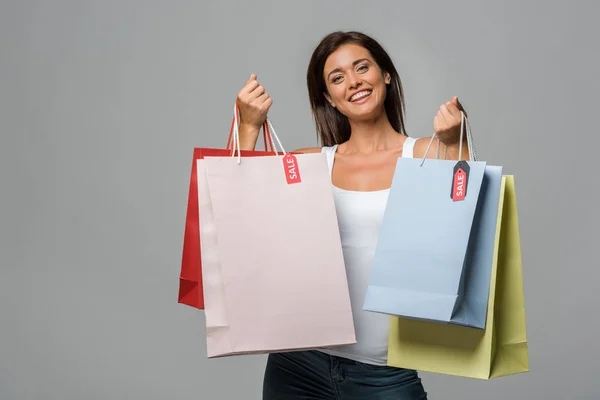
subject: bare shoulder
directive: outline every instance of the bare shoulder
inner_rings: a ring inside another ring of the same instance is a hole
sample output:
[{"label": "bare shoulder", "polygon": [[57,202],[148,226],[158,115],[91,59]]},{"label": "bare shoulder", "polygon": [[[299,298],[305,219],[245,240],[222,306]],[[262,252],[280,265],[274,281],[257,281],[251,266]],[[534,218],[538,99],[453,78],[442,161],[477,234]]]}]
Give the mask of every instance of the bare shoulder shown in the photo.
[{"label": "bare shoulder", "polygon": [[303,148],[297,149],[292,152],[297,153],[305,153],[303,154],[312,153],[319,153],[323,150],[319,147],[310,147],[308,148]]},{"label": "bare shoulder", "polygon": [[[429,144],[431,140],[431,137],[422,137],[416,139],[414,146],[413,155],[415,158],[419,158],[424,157],[426,151]],[[426,158],[435,158],[437,149],[437,140],[434,140],[429,150]]]}]

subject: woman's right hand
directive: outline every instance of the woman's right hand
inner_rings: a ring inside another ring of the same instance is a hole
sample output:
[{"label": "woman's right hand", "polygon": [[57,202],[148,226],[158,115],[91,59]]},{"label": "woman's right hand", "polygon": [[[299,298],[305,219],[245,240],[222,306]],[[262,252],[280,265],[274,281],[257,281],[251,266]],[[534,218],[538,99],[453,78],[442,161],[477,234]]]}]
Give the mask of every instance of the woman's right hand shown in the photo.
[{"label": "woman's right hand", "polygon": [[262,126],[266,119],[268,111],[272,104],[272,100],[262,85],[260,85],[256,78],[256,74],[252,74],[238,94],[237,101],[240,117],[239,126],[240,144],[241,150],[254,150]]}]

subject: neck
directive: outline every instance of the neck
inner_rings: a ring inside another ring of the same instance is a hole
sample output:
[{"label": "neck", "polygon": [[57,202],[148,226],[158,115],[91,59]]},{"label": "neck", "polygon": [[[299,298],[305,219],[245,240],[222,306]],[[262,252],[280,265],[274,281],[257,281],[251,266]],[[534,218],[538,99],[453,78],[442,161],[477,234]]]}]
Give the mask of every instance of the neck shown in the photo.
[{"label": "neck", "polygon": [[361,121],[350,121],[351,133],[350,138],[346,143],[346,149],[351,152],[366,153],[371,153],[375,151],[387,149],[398,146],[399,141],[403,141],[403,136],[394,130],[385,112],[377,118]]}]

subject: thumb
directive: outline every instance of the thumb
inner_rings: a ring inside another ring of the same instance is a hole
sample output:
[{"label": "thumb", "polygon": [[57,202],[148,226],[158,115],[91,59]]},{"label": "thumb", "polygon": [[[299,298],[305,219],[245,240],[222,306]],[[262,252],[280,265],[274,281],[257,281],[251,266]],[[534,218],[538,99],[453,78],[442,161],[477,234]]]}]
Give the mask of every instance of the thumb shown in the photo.
[{"label": "thumb", "polygon": [[459,101],[457,96],[454,96],[452,99],[452,103],[461,111],[465,114],[466,117],[467,113],[463,106],[462,105]]},{"label": "thumb", "polygon": [[252,73],[250,77],[246,82],[246,84],[247,84],[253,80],[256,80],[257,76],[256,73]]}]

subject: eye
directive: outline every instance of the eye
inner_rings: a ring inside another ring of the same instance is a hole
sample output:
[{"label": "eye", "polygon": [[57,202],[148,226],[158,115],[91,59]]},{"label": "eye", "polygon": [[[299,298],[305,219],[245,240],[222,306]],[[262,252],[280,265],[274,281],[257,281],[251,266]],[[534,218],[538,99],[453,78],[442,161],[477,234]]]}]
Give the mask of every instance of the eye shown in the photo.
[{"label": "eye", "polygon": [[334,83],[339,83],[341,81],[342,77],[342,75],[338,75],[334,77],[333,76],[332,81]]},{"label": "eye", "polygon": [[364,65],[360,65],[357,69],[358,72],[366,72],[368,70],[368,66],[363,64]]}]

